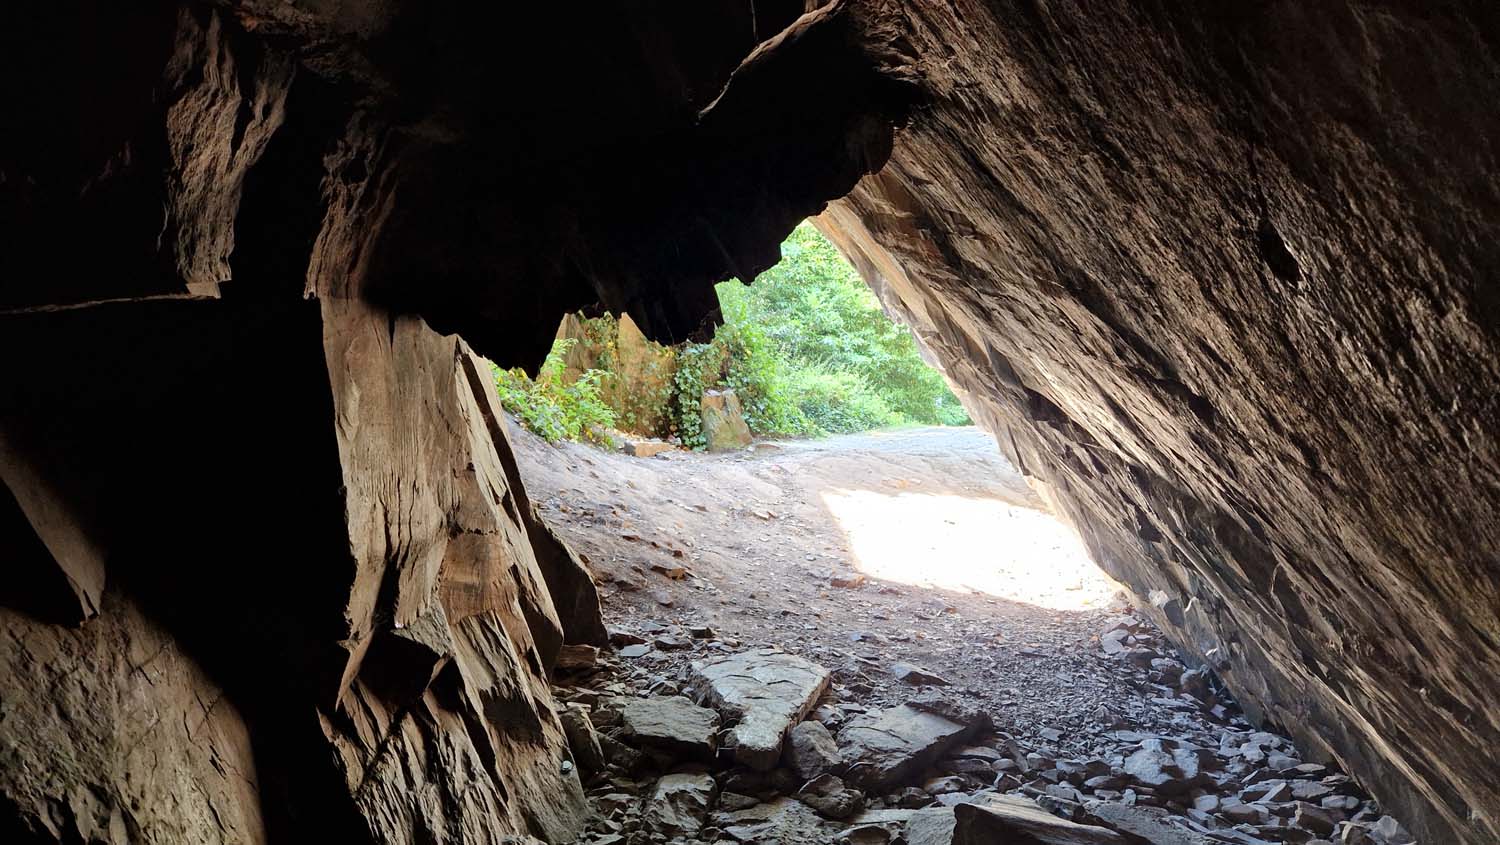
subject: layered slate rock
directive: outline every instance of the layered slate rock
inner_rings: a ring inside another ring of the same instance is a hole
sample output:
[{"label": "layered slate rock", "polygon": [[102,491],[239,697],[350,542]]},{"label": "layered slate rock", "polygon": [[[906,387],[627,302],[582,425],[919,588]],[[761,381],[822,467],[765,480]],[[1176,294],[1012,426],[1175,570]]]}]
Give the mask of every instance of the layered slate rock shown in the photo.
[{"label": "layered slate rock", "polygon": [[690,758],[705,759],[712,757],[716,747],[719,718],[714,711],[698,706],[683,696],[664,696],[651,698],[625,698],[614,701],[611,706],[618,711],[626,732],[638,743]]},{"label": "layered slate rock", "polygon": [[1125,845],[1127,840],[1106,828],[1078,824],[1053,815],[1029,799],[1005,795],[984,803],[962,804],[954,807],[955,824],[952,845],[986,845],[1003,842],[1019,845]]},{"label": "layered slate rock", "polygon": [[837,735],[841,753],[848,767],[846,777],[852,782],[872,791],[882,791],[910,780],[940,757],[946,750],[962,743],[976,731],[977,724],[958,721],[907,704],[856,717],[843,727]]},{"label": "layered slate rock", "polygon": [[736,761],[757,770],[768,771],[778,764],[787,732],[809,713],[829,683],[829,672],[808,660],[773,649],[761,649],[735,655],[721,660],[693,663],[692,673],[707,702],[737,720],[726,741]]},{"label": "layered slate rock", "polygon": [[745,809],[716,815],[712,821],[729,838],[742,843],[774,842],[789,845],[816,845],[825,841],[827,833],[822,820],[811,808],[796,800],[784,796]]},{"label": "layered slate rock", "polygon": [[842,767],[843,758],[833,737],[825,726],[820,722],[809,720],[794,725],[786,736],[783,757],[783,763],[800,777],[806,780]]},{"label": "layered slate rock", "polygon": [[644,815],[644,823],[649,830],[668,836],[693,836],[703,827],[718,791],[714,777],[705,773],[693,774],[667,774],[658,780],[649,798]]},{"label": "layered slate rock", "polygon": [[1338,760],[1423,840],[1479,845],[1500,840],[1499,578],[1493,559],[1500,542],[1499,316],[1492,281],[1500,264],[1500,114],[1487,105],[1500,97],[1499,21],[1485,2],[1370,7],[1357,2],[1160,5],[1118,2],[904,4],[867,15],[872,27],[902,33],[902,58],[931,98],[897,137],[890,163],[817,220],[942,366],[972,415],[1081,533],[1093,556],[1188,653],[1214,667],[1252,717],[1287,729],[1311,755]]},{"label": "layered slate rock", "polygon": [[[1158,845],[1210,845],[1213,841],[1205,835],[1173,821],[1169,813],[1159,808],[1102,801],[1090,801],[1084,806],[1088,816],[1096,822],[1133,837]],[[1326,835],[1332,831],[1332,824],[1320,832]]]}]

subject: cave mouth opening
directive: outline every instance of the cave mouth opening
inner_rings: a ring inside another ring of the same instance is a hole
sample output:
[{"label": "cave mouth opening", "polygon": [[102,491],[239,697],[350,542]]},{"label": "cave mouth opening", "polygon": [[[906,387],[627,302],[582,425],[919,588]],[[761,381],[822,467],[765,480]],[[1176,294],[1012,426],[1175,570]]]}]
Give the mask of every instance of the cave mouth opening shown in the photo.
[{"label": "cave mouth opening", "polygon": [[[875,402],[895,409],[895,425],[862,426],[859,414],[838,414],[837,402],[803,393],[788,399],[821,419],[834,417],[833,438],[825,444],[830,471],[810,473],[809,489],[844,539],[847,563],[862,576],[886,584],[988,596],[1054,610],[1098,609],[1117,602],[1122,588],[1095,565],[1077,532],[1054,515],[987,437],[979,433],[929,350],[814,218],[801,223],[782,244],[780,262],[747,285],[732,280],[716,287],[726,322],[756,323],[785,367],[853,381]],[[840,397],[845,405],[871,401],[857,396]],[[787,380],[805,384],[807,376],[799,372]]]},{"label": "cave mouth opening", "polygon": [[[776,537],[729,522],[701,532],[644,502],[618,503],[617,509],[641,511],[640,521],[659,524],[649,549],[691,559],[694,547],[714,557],[736,560],[735,545],[782,541],[789,546],[781,555],[830,566],[833,582],[867,579],[887,589],[914,588],[981,595],[1063,612],[1118,605],[1122,588],[1095,565],[1078,534],[1056,516],[973,422],[931,353],[832,239],[811,218],[795,227],[780,246],[781,260],[749,282],[731,279],[715,286],[722,323],[702,341],[661,346],[643,336],[629,315],[595,311],[564,315],[547,359],[533,380],[517,371],[496,371],[501,397],[515,424],[550,441],[575,440],[638,457],[680,458],[675,474],[655,472],[662,462],[580,458],[611,480],[608,490],[662,490],[670,503],[703,511],[719,507],[680,491],[747,485],[725,470],[737,466],[754,479],[746,494],[764,507],[749,509],[752,523],[790,505],[802,510],[805,534]],[[598,542],[595,557],[627,564],[635,531],[622,520],[621,543]],[[549,489],[560,519],[575,505],[591,509],[589,490]],[[638,571],[679,572],[678,562],[646,560],[628,564]],[[775,475],[792,473],[792,485]]]}]

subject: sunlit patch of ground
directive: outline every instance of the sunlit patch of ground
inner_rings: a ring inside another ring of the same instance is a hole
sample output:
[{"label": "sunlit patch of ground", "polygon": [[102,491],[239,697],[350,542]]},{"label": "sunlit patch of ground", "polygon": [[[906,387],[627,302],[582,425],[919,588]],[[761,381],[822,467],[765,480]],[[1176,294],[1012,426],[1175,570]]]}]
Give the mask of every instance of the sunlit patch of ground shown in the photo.
[{"label": "sunlit patch of ground", "polygon": [[866,490],[834,490],[823,491],[822,500],[847,534],[856,567],[870,577],[925,587],[974,591],[1051,609],[1072,610],[1106,607],[1120,587],[1091,561],[1077,533],[1048,513],[994,499],[945,494],[906,493],[890,494]]}]

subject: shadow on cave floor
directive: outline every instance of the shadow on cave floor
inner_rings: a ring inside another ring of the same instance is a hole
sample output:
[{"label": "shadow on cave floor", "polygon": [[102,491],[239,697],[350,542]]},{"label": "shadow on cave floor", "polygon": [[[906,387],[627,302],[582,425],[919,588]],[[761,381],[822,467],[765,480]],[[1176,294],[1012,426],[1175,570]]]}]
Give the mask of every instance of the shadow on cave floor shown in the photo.
[{"label": "shadow on cave floor", "polygon": [[[1097,636],[1127,609],[1123,592],[1088,559],[1075,533],[1055,520],[985,433],[973,428],[914,428],[807,441],[762,442],[743,452],[715,456],[679,452],[644,460],[571,443],[553,447],[512,423],[524,478],[544,517],[586,558],[599,583],[606,621],[610,627],[653,635],[659,627],[668,646],[677,627],[708,626],[729,648],[775,646],[819,662],[870,703],[896,703],[911,692],[890,671],[894,663],[915,664],[973,695],[998,720],[1023,733],[1054,729],[1084,745],[1090,732],[1119,723],[1143,730],[1168,726],[1173,714],[1139,712],[1142,696],[1129,673],[1114,673],[1102,660]],[[668,675],[691,651],[657,646],[634,663],[640,671]]]}]

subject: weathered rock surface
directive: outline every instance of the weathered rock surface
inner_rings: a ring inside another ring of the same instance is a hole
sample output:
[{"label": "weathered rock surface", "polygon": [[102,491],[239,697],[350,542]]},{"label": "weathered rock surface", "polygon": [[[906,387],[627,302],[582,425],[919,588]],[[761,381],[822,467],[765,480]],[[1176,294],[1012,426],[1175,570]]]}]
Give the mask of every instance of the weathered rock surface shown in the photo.
[{"label": "weathered rock surface", "polygon": [[776,766],[781,757],[783,742],[788,731],[808,714],[828,684],[829,674],[826,669],[808,660],[773,649],[761,649],[714,661],[698,662],[693,665],[693,676],[702,686],[705,700],[713,706],[733,715],[738,720],[730,733],[734,760],[765,772]]},{"label": "weathered rock surface", "polygon": [[786,765],[804,779],[811,779],[842,766],[842,756],[833,737],[825,726],[819,722],[809,720],[794,725],[787,735],[783,754]]},{"label": "weathered rock surface", "polygon": [[847,787],[843,780],[832,774],[823,774],[809,781],[798,790],[795,797],[815,810],[822,816],[829,819],[840,820],[846,819],[858,811],[863,805],[864,795],[857,790]]},{"label": "weathered rock surface", "polygon": [[695,834],[703,827],[718,791],[714,778],[707,774],[668,774],[659,779],[649,799],[644,815],[644,821],[647,828],[655,832],[669,836]]},{"label": "weathered rock surface", "polygon": [[664,696],[651,698],[624,698],[615,700],[611,706],[619,712],[621,721],[628,735],[642,745],[658,748],[690,758],[704,759],[712,756],[717,745],[718,715],[713,711],[696,705],[683,696]]},{"label": "weathered rock surface", "polygon": [[1097,823],[1156,845],[1209,845],[1212,841],[1207,836],[1187,828],[1183,823],[1173,821],[1172,816],[1167,812],[1158,808],[1123,804],[1116,802],[1091,801],[1084,805],[1088,815]]},{"label": "weathered rock surface", "polygon": [[741,843],[786,843],[790,845],[822,845],[827,837],[820,818],[811,808],[796,800],[783,797],[742,810],[715,816],[714,822],[728,838]]},{"label": "weathered rock surface", "polygon": [[701,429],[706,448],[710,451],[729,451],[742,448],[750,444],[752,439],[738,396],[731,388],[706,390],[701,402]]},{"label": "weathered rock surface", "polygon": [[870,790],[885,790],[911,777],[933,763],[947,749],[963,742],[977,729],[976,724],[959,722],[906,704],[853,719],[839,731],[838,741],[848,769],[846,776],[850,781]]}]

